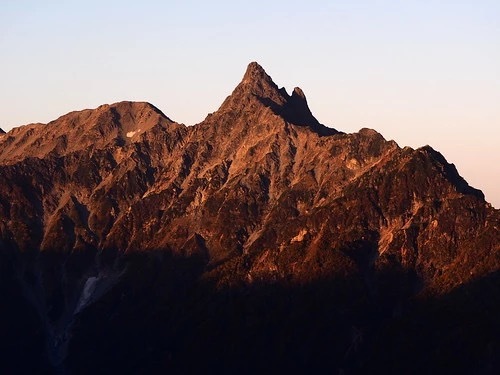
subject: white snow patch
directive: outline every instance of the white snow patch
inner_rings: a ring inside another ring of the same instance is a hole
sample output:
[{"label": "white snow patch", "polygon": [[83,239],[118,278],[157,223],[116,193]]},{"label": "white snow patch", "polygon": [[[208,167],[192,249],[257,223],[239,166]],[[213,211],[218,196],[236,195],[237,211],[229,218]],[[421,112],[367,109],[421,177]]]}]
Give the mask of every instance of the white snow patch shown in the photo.
[{"label": "white snow patch", "polygon": [[90,301],[91,298],[96,288],[97,282],[99,279],[99,277],[90,277],[86,280],[79,302],[76,311],[77,312],[81,311]]},{"label": "white snow patch", "polygon": [[106,272],[102,271],[97,275],[88,277],[82,289],[78,302],[74,311],[74,315],[77,314],[88,306],[98,300],[110,290],[118,281],[125,271],[125,268],[120,271],[115,270]]},{"label": "white snow patch", "polygon": [[136,133],[140,132],[141,129],[137,129],[139,130],[127,132],[126,135],[129,138],[133,137]]}]

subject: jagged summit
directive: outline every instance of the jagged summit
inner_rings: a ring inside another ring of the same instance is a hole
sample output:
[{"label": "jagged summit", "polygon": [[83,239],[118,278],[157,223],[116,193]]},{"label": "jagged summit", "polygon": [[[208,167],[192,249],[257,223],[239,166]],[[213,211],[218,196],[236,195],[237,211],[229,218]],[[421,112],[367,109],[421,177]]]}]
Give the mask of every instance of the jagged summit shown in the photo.
[{"label": "jagged summit", "polygon": [[256,62],[251,62],[247,67],[246,71],[243,78],[242,83],[246,84],[260,82],[267,82],[275,86],[274,82],[273,82],[271,77],[267,74],[263,67]]},{"label": "jagged summit", "polygon": [[306,102],[307,102],[306,97],[303,91],[300,87],[295,87],[292,93],[292,97],[296,97],[301,99]]},{"label": "jagged summit", "polygon": [[270,101],[276,105],[283,106],[289,97],[284,89],[279,89],[272,79],[259,64],[255,62],[251,62],[248,66],[241,81],[233,91],[231,95],[226,99],[218,111],[242,111],[250,104],[256,104],[250,102],[259,101]]},{"label": "jagged summit", "polygon": [[229,118],[234,118],[234,116],[247,111],[252,111],[256,117],[261,116],[261,112],[269,108],[273,113],[281,117],[290,124],[304,127],[308,127],[313,131],[321,135],[330,135],[338,133],[335,129],[330,128],[323,125],[313,116],[308,106],[305,94],[299,87],[295,87],[290,97],[284,88],[280,88],[266,72],[257,62],[251,62],[248,66],[242,80],[237,86],[229,97],[228,96],[219,109],[214,115],[218,121],[222,117],[226,117],[229,113]]},{"label": "jagged summit", "polygon": [[288,96],[284,88],[279,89],[278,87],[271,77],[266,72],[261,65],[256,62],[251,62],[248,66],[241,82],[238,86],[235,91],[240,94],[250,94],[262,99],[271,99],[277,104],[282,105],[286,103]]}]

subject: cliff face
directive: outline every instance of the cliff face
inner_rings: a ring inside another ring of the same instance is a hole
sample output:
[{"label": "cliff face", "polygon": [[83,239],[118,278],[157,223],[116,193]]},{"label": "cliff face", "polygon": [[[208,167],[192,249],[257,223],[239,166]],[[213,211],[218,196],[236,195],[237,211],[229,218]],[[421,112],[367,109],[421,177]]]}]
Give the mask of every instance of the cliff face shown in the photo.
[{"label": "cliff face", "polygon": [[[124,102],[68,114],[50,123],[22,126],[0,136],[0,248],[8,282],[17,286],[4,292],[14,294],[17,287],[41,324],[51,366],[81,365],[84,360],[70,350],[74,321],[90,329],[76,334],[74,348],[86,348],[85,336],[96,330],[96,321],[116,306],[125,323],[133,301],[124,297],[117,303],[118,290],[127,297],[125,285],[136,291],[141,284],[157,310],[152,314],[169,338],[179,334],[158,316],[166,297],[188,288],[182,303],[173,297],[167,301],[199,313],[201,306],[225,310],[226,302],[219,301],[221,291],[237,290],[241,311],[260,309],[238,294],[257,290],[258,297],[277,286],[290,288],[321,283],[321,293],[331,293],[341,305],[327,309],[340,315],[341,307],[355,315],[366,302],[392,313],[414,298],[437,298],[495,274],[500,266],[500,214],[485,201],[482,193],[468,185],[442,155],[428,146],[415,150],[386,140],[374,130],[364,129],[349,135],[321,125],[310,112],[303,91],[296,87],[291,95],[279,88],[258,64],[250,63],[242,81],[217,111],[198,124],[189,128],[174,122],[149,103]],[[351,331],[332,345],[339,354],[336,363],[323,362],[331,368],[359,370],[359,359],[370,356],[352,349]],[[182,344],[176,341],[158,355],[164,357],[156,369],[181,370]],[[292,305],[292,313],[313,314],[316,310]],[[212,298],[207,302],[198,292],[209,284]],[[271,329],[277,345],[288,336]],[[166,315],[175,322],[183,320],[170,311]],[[235,323],[235,331],[247,332],[247,328]],[[158,278],[138,272],[141,267]],[[202,324],[195,317],[190,325]],[[352,295],[342,303],[344,293]],[[374,316],[374,323],[385,320]]]}]

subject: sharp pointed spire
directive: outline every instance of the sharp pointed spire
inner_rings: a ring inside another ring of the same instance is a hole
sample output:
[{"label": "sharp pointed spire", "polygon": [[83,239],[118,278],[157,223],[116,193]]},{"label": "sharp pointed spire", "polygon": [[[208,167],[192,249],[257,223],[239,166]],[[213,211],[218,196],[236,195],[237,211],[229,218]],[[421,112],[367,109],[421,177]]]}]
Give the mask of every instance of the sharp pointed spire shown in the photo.
[{"label": "sharp pointed spire", "polygon": [[258,62],[251,62],[247,67],[243,79],[214,115],[221,116],[231,113],[230,117],[232,122],[236,113],[238,114],[249,109],[257,114],[262,110],[266,110],[271,109],[275,114],[280,116],[289,123],[295,125],[308,127],[321,135],[327,135],[337,132],[320,124],[314,117],[308,107],[307,101],[304,92],[298,87],[294,88],[292,95],[288,95],[284,88],[280,89],[262,67]]},{"label": "sharp pointed spire", "polygon": [[263,81],[261,80],[273,82],[271,78],[264,70],[261,65],[260,65],[256,62],[251,62],[247,67],[245,74],[243,78],[243,82],[248,83],[248,82]]}]

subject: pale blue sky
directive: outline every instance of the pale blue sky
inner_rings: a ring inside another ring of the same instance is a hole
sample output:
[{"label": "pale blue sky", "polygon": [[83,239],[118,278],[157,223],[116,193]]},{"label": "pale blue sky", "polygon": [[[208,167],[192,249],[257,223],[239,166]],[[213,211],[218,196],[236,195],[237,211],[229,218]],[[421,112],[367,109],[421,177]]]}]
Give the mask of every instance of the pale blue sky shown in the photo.
[{"label": "pale blue sky", "polygon": [[290,90],[299,85],[306,93],[312,111],[321,122],[348,133],[370,126],[401,145],[416,147],[429,144],[442,153],[472,185],[483,190],[488,201],[500,208],[500,2],[491,0],[345,1],[25,1],[0,0],[0,125],[4,130],[31,122],[48,122],[67,112],[123,100],[142,100],[152,102],[178,123],[195,124],[216,109],[240,80],[248,63],[257,60],[279,85]]}]

